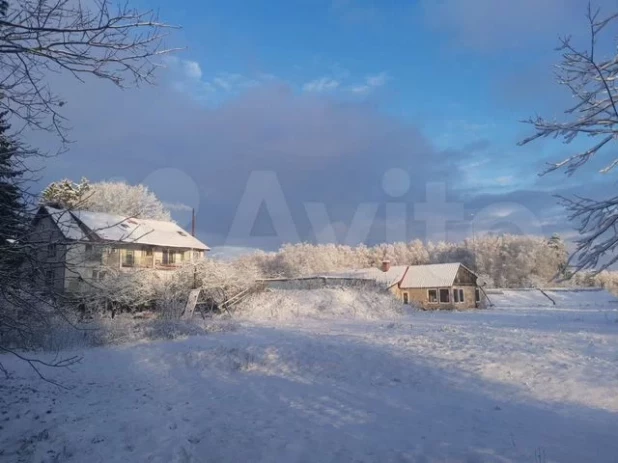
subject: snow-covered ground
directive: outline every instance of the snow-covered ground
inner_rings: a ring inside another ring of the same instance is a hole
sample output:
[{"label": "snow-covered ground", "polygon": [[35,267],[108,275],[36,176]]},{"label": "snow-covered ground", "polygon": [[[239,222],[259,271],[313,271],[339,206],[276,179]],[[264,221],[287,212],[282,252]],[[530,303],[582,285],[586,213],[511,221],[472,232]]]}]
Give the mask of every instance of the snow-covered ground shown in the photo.
[{"label": "snow-covered ground", "polygon": [[66,390],[38,381],[25,365],[6,357],[1,360],[15,372],[11,380],[0,380],[0,461],[13,462],[436,462],[617,462],[618,454],[618,311],[611,307],[525,309],[521,308],[466,312],[416,312],[386,320],[356,320],[313,318],[241,321],[237,330],[177,340],[83,350],[83,362],[73,368],[49,373],[73,389]]}]

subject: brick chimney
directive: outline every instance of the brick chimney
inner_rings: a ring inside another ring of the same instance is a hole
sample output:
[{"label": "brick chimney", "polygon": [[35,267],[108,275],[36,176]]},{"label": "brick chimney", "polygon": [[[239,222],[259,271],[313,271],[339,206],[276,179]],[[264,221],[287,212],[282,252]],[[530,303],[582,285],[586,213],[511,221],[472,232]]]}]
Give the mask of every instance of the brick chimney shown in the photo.
[{"label": "brick chimney", "polygon": [[383,260],[382,264],[381,269],[383,272],[387,272],[391,269],[390,268],[391,265],[389,260]]}]

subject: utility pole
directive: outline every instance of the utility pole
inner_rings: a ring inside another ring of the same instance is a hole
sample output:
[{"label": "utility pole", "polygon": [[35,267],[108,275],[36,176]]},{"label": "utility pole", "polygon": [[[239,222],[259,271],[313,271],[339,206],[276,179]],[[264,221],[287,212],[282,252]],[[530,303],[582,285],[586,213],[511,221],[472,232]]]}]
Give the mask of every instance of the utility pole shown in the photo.
[{"label": "utility pole", "polygon": [[[192,250],[192,259],[194,267],[193,274],[193,289],[197,289],[197,271],[195,259],[195,251]],[[192,216],[191,233],[194,238],[195,236],[195,227],[196,223],[195,212],[195,208],[193,208],[192,211]]]}]

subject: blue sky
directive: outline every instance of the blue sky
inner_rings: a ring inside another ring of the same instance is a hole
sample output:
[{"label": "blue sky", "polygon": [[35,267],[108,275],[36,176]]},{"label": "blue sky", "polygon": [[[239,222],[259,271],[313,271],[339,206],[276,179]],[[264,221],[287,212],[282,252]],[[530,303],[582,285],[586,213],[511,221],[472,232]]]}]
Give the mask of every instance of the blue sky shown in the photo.
[{"label": "blue sky", "polygon": [[[476,230],[513,230],[534,215],[536,226],[524,231],[548,234],[558,230],[566,236],[573,235],[551,193],[603,194],[612,182],[591,167],[569,180],[560,173],[540,178],[536,175],[547,160],[556,160],[576,149],[548,139],[522,148],[515,144],[532,129],[519,121],[538,114],[560,117],[570,98],[552,82],[552,67],[560,58],[554,50],[559,34],[572,33],[578,40],[585,32],[585,4],[580,0],[418,0],[414,1],[306,0],[256,2],[139,0],[136,7],[158,9],[163,20],[184,27],[173,33],[167,44],[187,48],[166,59],[157,87],[120,92],[102,83],[56,82],[59,88],[70,95],[67,115],[73,124],[74,146],[45,172],[45,181],[60,177],[116,178],[148,183],[166,202],[198,207],[199,233],[211,245],[277,247],[277,239],[260,241],[244,231],[233,237],[238,207],[247,196],[267,195],[269,186],[247,193],[248,181],[256,170],[274,172],[287,210],[259,211],[251,235],[269,235],[290,216],[295,230],[278,241],[315,240],[318,232],[307,213],[306,202],[324,203],[338,242],[345,242],[360,204],[373,203],[380,205],[368,231],[357,240],[374,243],[389,238],[386,202],[405,202],[405,238],[434,239],[414,216],[414,204],[426,201],[428,181],[445,184],[447,201],[463,205],[464,216],[450,222],[446,238],[456,240],[470,235],[470,217],[483,217]],[[397,199],[384,192],[383,179],[391,168],[406,174],[409,188]],[[599,5],[609,11],[618,8],[616,0],[600,0]]]}]

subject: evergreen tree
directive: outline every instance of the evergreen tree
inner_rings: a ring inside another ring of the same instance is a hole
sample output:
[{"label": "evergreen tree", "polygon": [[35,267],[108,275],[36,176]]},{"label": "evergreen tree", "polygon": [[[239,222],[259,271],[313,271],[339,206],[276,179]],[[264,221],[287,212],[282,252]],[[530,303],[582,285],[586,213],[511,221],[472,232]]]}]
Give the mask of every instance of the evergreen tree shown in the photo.
[{"label": "evergreen tree", "polygon": [[79,184],[67,179],[50,183],[41,194],[41,202],[45,205],[65,209],[77,209],[82,208],[90,190],[90,183],[86,178],[82,178]]},{"label": "evergreen tree", "polygon": [[24,173],[21,157],[24,152],[18,143],[8,135],[8,131],[10,127],[6,121],[6,113],[0,113],[0,254],[6,255],[7,251],[14,241],[19,238],[26,220],[24,200],[20,183]]}]

